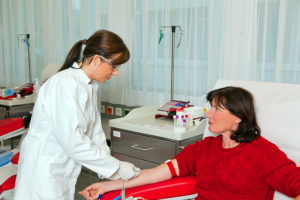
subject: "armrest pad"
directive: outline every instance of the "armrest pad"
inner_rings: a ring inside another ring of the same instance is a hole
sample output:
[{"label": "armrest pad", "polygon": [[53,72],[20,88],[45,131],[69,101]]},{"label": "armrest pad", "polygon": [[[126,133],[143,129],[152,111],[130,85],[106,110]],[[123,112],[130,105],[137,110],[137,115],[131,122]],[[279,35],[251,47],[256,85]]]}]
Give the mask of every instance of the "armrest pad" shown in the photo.
[{"label": "armrest pad", "polygon": [[5,191],[7,190],[11,190],[11,189],[15,188],[16,175],[14,175],[10,177],[1,185],[0,186],[0,194]]},{"label": "armrest pad", "polygon": [[20,152],[18,152],[14,155],[13,156],[11,159],[11,162],[14,164],[18,164]]},{"label": "armrest pad", "polygon": [[24,128],[24,119],[22,118],[6,118],[8,119],[0,120],[0,136],[2,136],[3,135],[11,132],[21,128]]},{"label": "armrest pad", "polygon": [[[176,177],[172,179],[165,181],[157,183],[141,186],[133,188],[126,189],[125,194],[126,192],[126,198],[130,196],[137,197],[141,197],[148,200],[154,200],[175,197],[196,194],[196,177],[194,176],[189,176],[185,177]],[[118,191],[114,191],[107,193],[104,194],[101,200],[110,200],[120,195],[121,191],[119,189]]]}]

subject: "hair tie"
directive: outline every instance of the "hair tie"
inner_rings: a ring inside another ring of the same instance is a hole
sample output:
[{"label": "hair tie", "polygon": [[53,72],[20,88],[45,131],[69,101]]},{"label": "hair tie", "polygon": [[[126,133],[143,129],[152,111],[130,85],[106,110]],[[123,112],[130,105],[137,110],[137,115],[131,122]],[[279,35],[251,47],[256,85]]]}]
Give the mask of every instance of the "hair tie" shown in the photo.
[{"label": "hair tie", "polygon": [[82,42],[80,56],[78,62],[82,62],[84,58],[83,52],[85,48],[86,44],[86,41],[88,40],[84,39],[80,41]]}]

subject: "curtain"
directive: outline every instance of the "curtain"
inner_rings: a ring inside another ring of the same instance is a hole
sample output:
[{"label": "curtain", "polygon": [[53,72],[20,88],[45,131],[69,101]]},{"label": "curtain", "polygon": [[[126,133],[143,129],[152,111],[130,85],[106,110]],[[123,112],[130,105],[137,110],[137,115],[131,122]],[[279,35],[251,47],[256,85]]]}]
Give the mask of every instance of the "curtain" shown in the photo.
[{"label": "curtain", "polygon": [[[101,85],[101,100],[113,103],[131,105],[143,105],[162,104],[170,99],[171,78],[172,32],[170,26],[180,26],[183,30],[182,38],[178,48],[180,37],[180,29],[176,28],[175,34],[174,65],[174,99],[181,100],[188,100],[195,105],[203,104],[205,93],[211,90],[218,79],[230,79],[293,83],[300,84],[300,1],[296,0],[189,0],[185,1],[179,0],[86,0],[0,0],[1,31],[0,36],[0,86],[12,87],[29,82],[28,61],[28,47],[22,37],[17,38],[17,34],[30,34],[30,57],[33,78],[40,78],[41,71],[48,63],[63,63],[68,52],[74,43],[82,39],[86,39],[95,31],[101,29],[108,29],[120,35],[127,45],[131,53],[131,57],[129,61],[120,67],[118,76]],[[160,34],[164,36],[159,44]],[[160,33],[160,26],[165,26]]]}]

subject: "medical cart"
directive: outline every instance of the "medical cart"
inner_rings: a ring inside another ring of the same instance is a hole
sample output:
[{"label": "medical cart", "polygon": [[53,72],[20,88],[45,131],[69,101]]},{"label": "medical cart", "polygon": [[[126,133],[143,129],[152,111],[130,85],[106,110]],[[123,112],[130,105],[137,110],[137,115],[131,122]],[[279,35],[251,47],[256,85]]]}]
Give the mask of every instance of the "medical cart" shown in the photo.
[{"label": "medical cart", "polygon": [[111,132],[111,139],[112,155],[121,160],[133,163],[138,167],[142,169],[154,167],[172,158],[186,146],[202,139],[206,122],[206,119],[201,121],[197,120],[189,129],[182,131],[175,131],[174,128],[172,119],[162,118],[155,119],[156,112],[160,107],[160,105],[156,105],[152,106],[144,107],[134,109],[123,118],[113,119],[109,121],[109,124]]}]

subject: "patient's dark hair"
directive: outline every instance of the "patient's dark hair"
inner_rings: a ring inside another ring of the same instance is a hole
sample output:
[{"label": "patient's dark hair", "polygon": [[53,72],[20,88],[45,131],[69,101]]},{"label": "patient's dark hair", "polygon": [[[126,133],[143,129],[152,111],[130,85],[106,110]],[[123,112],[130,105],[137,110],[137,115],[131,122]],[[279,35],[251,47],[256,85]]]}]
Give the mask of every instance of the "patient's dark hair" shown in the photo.
[{"label": "patient's dark hair", "polygon": [[260,128],[257,123],[256,118],[254,103],[252,94],[248,91],[242,88],[238,87],[226,87],[214,90],[208,93],[207,98],[211,105],[213,100],[215,101],[216,105],[227,109],[230,113],[236,116],[241,119],[241,120],[236,131],[232,133],[231,138],[233,140],[240,143],[243,142],[249,142],[259,137],[260,135]]},{"label": "patient's dark hair", "polygon": [[[74,62],[85,62],[85,60],[95,55],[99,55],[105,58],[111,60],[112,65],[120,65],[128,61],[130,57],[129,51],[127,47],[121,38],[116,34],[112,32],[105,30],[99,30],[92,35],[89,39],[85,40],[81,40],[74,44],[67,56],[65,61],[63,65],[59,71],[61,71],[70,67],[71,67]],[[86,45],[83,51],[83,56],[81,59],[81,50],[83,45]]]}]

